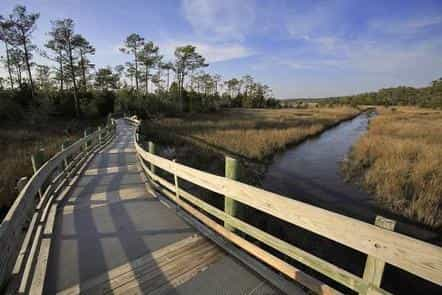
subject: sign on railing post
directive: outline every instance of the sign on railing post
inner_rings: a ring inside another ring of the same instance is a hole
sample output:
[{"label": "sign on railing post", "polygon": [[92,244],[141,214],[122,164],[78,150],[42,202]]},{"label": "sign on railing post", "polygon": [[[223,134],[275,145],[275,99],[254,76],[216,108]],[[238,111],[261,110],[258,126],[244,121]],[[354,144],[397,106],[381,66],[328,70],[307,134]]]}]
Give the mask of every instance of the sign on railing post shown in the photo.
[{"label": "sign on railing post", "polygon": [[[149,141],[148,144],[148,149],[149,153],[154,154],[155,154],[156,150],[155,148],[155,144],[153,142]],[[150,167],[151,171],[154,175],[155,173],[155,167],[151,162]]]},{"label": "sign on railing post", "polygon": [[[240,163],[236,159],[226,156],[225,159],[225,177],[231,179],[235,180],[239,180],[240,176]],[[227,196],[225,196],[225,210],[224,208],[225,213],[229,215],[234,217],[239,215],[239,204],[235,201]],[[225,222],[224,227],[233,232],[234,228],[230,226]]]},{"label": "sign on railing post", "polygon": [[[365,267],[363,275],[363,280],[377,287],[380,287],[385,266],[385,262],[372,256],[368,255],[366,261]],[[396,221],[382,217],[383,216],[376,216],[375,225],[379,227],[390,231],[394,231],[394,228],[396,224]],[[367,290],[366,293],[359,293],[362,294],[369,294],[371,290]]]}]

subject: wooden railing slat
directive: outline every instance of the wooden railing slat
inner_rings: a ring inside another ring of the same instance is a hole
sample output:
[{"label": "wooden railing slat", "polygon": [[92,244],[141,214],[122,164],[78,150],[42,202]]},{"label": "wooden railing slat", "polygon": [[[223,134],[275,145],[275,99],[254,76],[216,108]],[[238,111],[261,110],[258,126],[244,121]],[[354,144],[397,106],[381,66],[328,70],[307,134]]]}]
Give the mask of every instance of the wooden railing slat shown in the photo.
[{"label": "wooden railing slat", "polygon": [[[201,200],[197,197],[182,189],[179,189],[179,195],[186,200],[229,225],[243,232],[278,251],[331,278],[352,290],[359,292],[366,292],[371,285],[359,277],[324,260],[306,252],[259,229],[240,220],[240,219],[233,217]],[[173,192],[175,191],[175,186],[163,178],[157,175],[153,175],[148,172],[146,166],[143,162],[141,165],[144,171],[155,181],[167,189]],[[374,286],[373,290],[375,290],[380,294],[390,294],[387,292]]]},{"label": "wooden railing slat", "polygon": [[418,276],[440,285],[442,284],[442,248],[395,232],[387,231],[370,224],[298,201],[245,184],[182,165],[149,153],[144,150],[136,143],[136,150],[141,157],[148,162],[185,180],[222,195],[228,195],[235,200],[310,231],[396,266]]},{"label": "wooden railing slat", "polygon": [[[363,275],[363,280],[370,283],[374,286],[380,287],[385,266],[385,262],[369,255],[367,257]],[[396,223],[395,221],[381,217],[382,216],[377,216],[375,220],[375,225],[386,230],[393,231]],[[360,292],[360,294],[368,294],[372,290],[367,290],[364,292]]]},{"label": "wooden railing slat", "polygon": [[[36,196],[39,190],[41,190],[44,183],[48,181],[56,170],[64,164],[66,159],[77,153],[85,142],[96,140],[100,134],[105,134],[105,137],[113,136],[111,130],[115,130],[114,122],[112,119],[112,125],[97,131],[77,141],[56,154],[42,165],[38,169],[22,189],[3,220],[0,225],[0,249],[2,249],[2,254],[0,257],[0,288],[3,288],[12,272],[18,256],[22,251],[21,246],[27,231],[28,223],[33,215],[34,211],[37,207]],[[56,176],[56,182],[52,180],[52,184],[48,187],[47,194],[48,196],[59,180]]]}]

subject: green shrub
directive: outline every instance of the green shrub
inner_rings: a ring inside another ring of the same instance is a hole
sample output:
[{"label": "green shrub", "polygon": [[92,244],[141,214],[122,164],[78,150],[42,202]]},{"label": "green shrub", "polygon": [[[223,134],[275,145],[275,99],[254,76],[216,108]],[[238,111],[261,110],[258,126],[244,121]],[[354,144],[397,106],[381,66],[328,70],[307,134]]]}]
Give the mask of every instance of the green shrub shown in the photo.
[{"label": "green shrub", "polygon": [[114,112],[114,106],[116,99],[116,94],[112,91],[105,90],[103,91],[99,91],[95,93],[95,97],[94,99],[96,108],[100,116],[105,116],[110,113]]},{"label": "green shrub", "polygon": [[15,98],[16,98],[11,91],[2,90],[1,92],[0,90],[0,121],[17,121],[23,118],[24,114],[23,107],[19,104]]}]

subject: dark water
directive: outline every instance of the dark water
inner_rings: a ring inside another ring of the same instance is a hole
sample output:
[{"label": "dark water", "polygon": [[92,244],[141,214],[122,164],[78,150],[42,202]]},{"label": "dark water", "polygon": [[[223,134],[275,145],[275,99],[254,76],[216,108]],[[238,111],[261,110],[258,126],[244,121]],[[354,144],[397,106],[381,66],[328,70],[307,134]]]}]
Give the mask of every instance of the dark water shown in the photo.
[{"label": "dark water", "polygon": [[377,214],[397,220],[396,230],[423,240],[439,243],[441,239],[439,235],[394,214],[386,211],[376,205],[373,197],[356,184],[350,182],[346,182],[341,171],[341,165],[347,156],[353,144],[367,131],[370,118],[374,116],[373,113],[363,113],[351,120],[345,121],[313,138],[276,156],[266,173],[261,186],[265,189],[285,196],[309,203],[368,222],[373,222]]},{"label": "dark water", "polygon": [[[276,156],[267,171],[262,184],[264,189],[352,217],[372,223],[378,214],[398,220],[395,230],[402,233],[427,241],[439,243],[440,237],[435,233],[403,220],[391,213],[387,212],[376,206],[373,198],[357,185],[345,181],[341,171],[341,164],[348,154],[353,144],[367,131],[369,120],[373,114],[364,113],[351,120],[343,122],[336,126],[311,139]],[[413,294],[417,290],[425,290],[423,294],[437,294],[437,287],[432,284],[394,268],[388,266],[384,278],[386,288],[399,294]],[[361,257],[348,259],[352,254],[346,250],[340,251],[330,248],[323,257],[327,260],[337,258],[336,262],[352,260],[352,263],[343,263],[342,267],[346,266],[355,269],[352,264],[357,264],[360,272],[366,258]],[[396,283],[402,281],[402,285]]]},{"label": "dark water", "polygon": [[[312,203],[320,203],[336,209],[336,211],[346,211],[344,207],[351,207],[357,203],[370,203],[371,197],[357,186],[344,181],[340,167],[341,163],[345,158],[354,142],[368,129],[369,115],[364,113],[351,120],[344,122],[314,138],[306,141],[298,146],[287,151],[275,157],[273,163],[269,166],[262,185],[265,189],[279,193],[283,195]],[[369,214],[356,210],[367,219]]]}]

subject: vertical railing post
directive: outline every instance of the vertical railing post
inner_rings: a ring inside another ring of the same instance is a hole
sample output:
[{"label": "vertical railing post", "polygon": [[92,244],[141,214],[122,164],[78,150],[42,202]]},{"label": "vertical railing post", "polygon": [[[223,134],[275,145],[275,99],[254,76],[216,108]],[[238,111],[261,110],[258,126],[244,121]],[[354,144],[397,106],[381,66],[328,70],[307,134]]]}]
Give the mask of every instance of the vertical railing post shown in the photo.
[{"label": "vertical railing post", "polygon": [[[380,287],[385,266],[385,262],[369,255],[367,257],[363,275],[363,280],[377,287]],[[375,225],[386,230],[393,231],[396,225],[396,221],[382,217],[383,216],[376,216]],[[366,292],[361,294],[369,294],[371,290],[366,290]]]},{"label": "vertical railing post", "polygon": [[[64,151],[68,145],[68,141],[66,141],[62,143],[61,147],[61,151]],[[63,161],[64,163],[64,168],[65,170],[68,166],[68,157],[66,156]]]},{"label": "vertical railing post", "polygon": [[[156,148],[154,143],[150,141],[148,143],[148,149],[149,153],[154,154],[156,153]],[[155,175],[155,167],[151,162],[150,165],[150,169],[153,175],[154,173]]]},{"label": "vertical railing post", "polygon": [[[84,145],[85,152],[86,150],[87,152],[88,147],[88,143],[86,139]],[[84,138],[88,137],[87,136],[87,130],[84,130]]]},{"label": "vertical railing post", "polygon": [[[178,178],[177,174],[174,173],[174,181],[175,187],[176,197],[176,201],[180,200],[179,199],[179,187]],[[173,162],[176,163],[176,159],[173,159]],[[178,202],[177,205],[178,207]]]},{"label": "vertical railing post", "polygon": [[[239,180],[240,176],[240,163],[236,159],[226,156],[225,159],[225,177],[231,179],[235,180]],[[232,199],[227,196],[225,196],[225,200],[224,209],[225,213],[229,215],[234,217],[239,215],[239,209],[240,211],[239,205],[236,201]],[[224,225],[228,230],[232,231],[235,229],[229,225],[225,222],[224,221]]]},{"label": "vertical railing post", "polygon": [[44,149],[42,148],[35,153],[36,154],[31,155],[31,160],[32,164],[33,172],[36,173],[38,169],[42,166],[45,161]]},{"label": "vertical railing post", "polygon": [[21,192],[26,185],[29,179],[27,178],[29,177],[21,177],[17,183],[16,187],[19,194]]},{"label": "vertical railing post", "polygon": [[[69,162],[69,157],[67,156],[66,155],[63,161],[64,165],[64,170],[66,170],[68,168]],[[61,148],[62,151],[64,151],[70,143],[67,139],[66,141],[62,143]],[[66,175],[65,173],[66,177],[66,178],[68,182],[70,181],[69,178],[69,171],[65,171]]]},{"label": "vertical railing post", "polygon": [[[35,154],[31,155],[31,161],[34,175],[37,171],[42,166],[45,161],[44,149],[42,148],[41,147]],[[40,198],[42,197],[42,193],[41,188],[38,193],[39,193]]]},{"label": "vertical railing post", "polygon": [[100,146],[102,143],[102,137],[101,126],[98,126],[98,142]]}]

